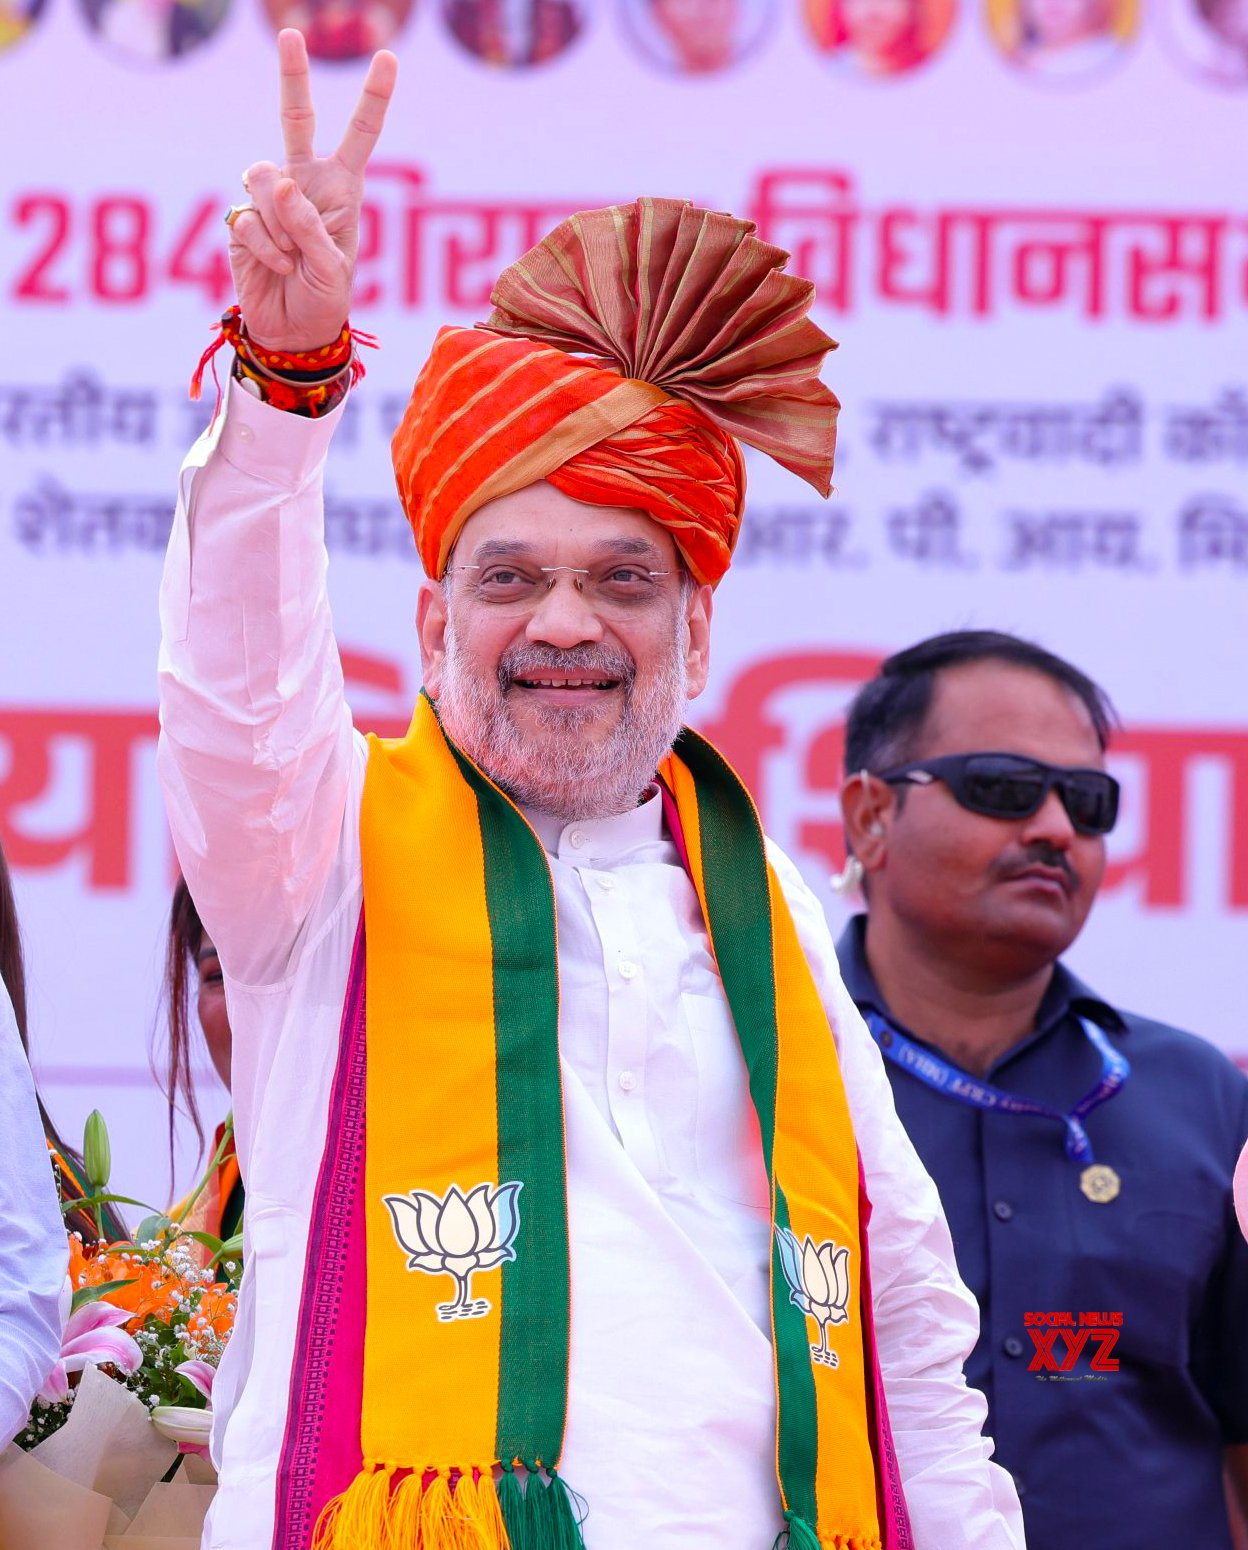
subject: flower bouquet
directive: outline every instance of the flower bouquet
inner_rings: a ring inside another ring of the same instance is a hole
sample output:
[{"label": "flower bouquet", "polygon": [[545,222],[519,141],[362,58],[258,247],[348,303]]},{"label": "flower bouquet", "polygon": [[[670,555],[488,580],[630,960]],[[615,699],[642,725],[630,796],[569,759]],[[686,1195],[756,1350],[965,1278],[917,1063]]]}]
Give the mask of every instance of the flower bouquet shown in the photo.
[{"label": "flower bouquet", "polygon": [[[233,1326],[242,1239],[223,1241],[121,1195],[109,1194],[110,1150],[103,1119],[95,1112],[87,1122],[83,1156],[91,1194],[66,1205],[66,1211],[89,1209],[102,1229],[102,1207],[110,1202],[137,1206],[148,1212],[128,1240],[85,1247],[79,1234],[68,1234],[69,1271],[62,1296],[62,1351],[31,1409],[27,1427],[0,1458],[0,1550],[196,1550],[216,1479],[206,1458],[213,1378]],[[201,1183],[178,1211],[185,1221],[232,1142],[228,1123],[220,1147]]]}]

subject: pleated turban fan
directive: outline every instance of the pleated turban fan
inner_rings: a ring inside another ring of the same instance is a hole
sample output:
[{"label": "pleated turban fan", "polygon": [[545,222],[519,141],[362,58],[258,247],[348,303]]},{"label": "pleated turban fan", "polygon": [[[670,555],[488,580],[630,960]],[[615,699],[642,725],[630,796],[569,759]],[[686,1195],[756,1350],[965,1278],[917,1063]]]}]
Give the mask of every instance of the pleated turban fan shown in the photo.
[{"label": "pleated turban fan", "polygon": [[814,285],[782,271],[789,254],[756,238],[753,223],[672,200],[642,199],[632,204],[576,214],[500,275],[491,297],[495,309],[485,326],[441,328],[391,444],[398,488],[426,573],[441,579],[461,528],[481,505],[543,479],[576,501],[641,510],[669,531],[697,582],[716,584],[727,570],[739,530],[745,496],[745,470],[739,442],[761,450],[826,496],[830,492],[838,400],[817,376],[824,357],[836,344],[808,318]]}]

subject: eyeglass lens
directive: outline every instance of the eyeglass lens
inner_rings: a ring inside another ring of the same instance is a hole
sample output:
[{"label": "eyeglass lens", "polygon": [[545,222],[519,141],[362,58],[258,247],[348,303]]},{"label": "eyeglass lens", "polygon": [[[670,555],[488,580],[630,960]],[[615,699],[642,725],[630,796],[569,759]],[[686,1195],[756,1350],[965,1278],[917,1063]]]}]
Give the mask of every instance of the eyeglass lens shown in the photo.
[{"label": "eyeglass lens", "polygon": [[968,761],[959,780],[950,782],[955,795],[972,808],[993,816],[1026,817],[1038,811],[1051,787],[1055,787],[1073,825],[1083,833],[1108,833],[1116,819],[1117,789],[1112,777],[1098,771],[1062,771],[1043,766],[1003,768],[999,762]]},{"label": "eyeglass lens", "polygon": [[562,565],[545,567],[509,563],[447,567],[449,571],[463,571],[473,594],[480,601],[505,611],[525,611],[539,604],[565,575],[578,592],[582,593],[592,605],[605,610],[630,612],[646,606],[662,594],[662,580],[669,572],[648,569],[633,562],[612,563],[595,570]]}]

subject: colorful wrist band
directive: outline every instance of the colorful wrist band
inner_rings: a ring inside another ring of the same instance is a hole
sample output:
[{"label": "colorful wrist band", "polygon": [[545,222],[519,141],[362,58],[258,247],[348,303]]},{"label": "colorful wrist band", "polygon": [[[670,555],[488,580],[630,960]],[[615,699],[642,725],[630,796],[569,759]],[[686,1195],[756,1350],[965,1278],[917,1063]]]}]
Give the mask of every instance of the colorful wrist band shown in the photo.
[{"label": "colorful wrist band", "polygon": [[365,368],[356,346],[379,347],[375,337],[352,328],[348,320],[331,343],[306,352],[290,352],[259,346],[248,336],[237,303],[222,314],[215,337],[201,357],[190,387],[190,398],[199,400],[205,371],[210,364],[218,394],[213,420],[220,409],[222,392],[215,361],[216,353],[228,342],[236,350],[232,373],[238,380],[254,384],[250,390],[273,407],[320,418],[341,401],[348,389],[364,377]]}]

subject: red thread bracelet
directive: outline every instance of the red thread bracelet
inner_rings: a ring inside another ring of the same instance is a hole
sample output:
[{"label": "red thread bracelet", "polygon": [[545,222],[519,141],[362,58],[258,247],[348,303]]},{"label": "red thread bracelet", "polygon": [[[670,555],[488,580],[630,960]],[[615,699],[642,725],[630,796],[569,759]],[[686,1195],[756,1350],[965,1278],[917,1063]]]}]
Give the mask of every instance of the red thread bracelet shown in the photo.
[{"label": "red thread bracelet", "polygon": [[214,338],[201,357],[189,387],[192,400],[201,398],[204,373],[210,364],[218,394],[213,420],[220,409],[222,394],[214,357],[227,342],[236,350],[236,373],[259,384],[261,396],[275,407],[316,415],[326,413],[327,387],[338,387],[340,378],[349,378],[333,396],[332,406],[365,375],[365,367],[356,346],[379,347],[376,337],[351,327],[348,320],[332,343],[304,352],[289,352],[258,346],[247,334],[237,303],[222,315]]}]

